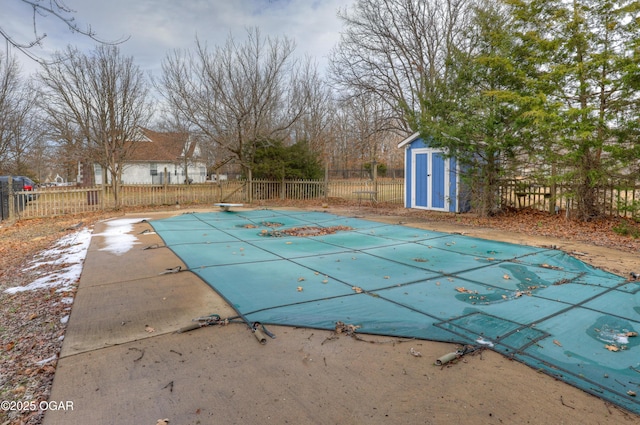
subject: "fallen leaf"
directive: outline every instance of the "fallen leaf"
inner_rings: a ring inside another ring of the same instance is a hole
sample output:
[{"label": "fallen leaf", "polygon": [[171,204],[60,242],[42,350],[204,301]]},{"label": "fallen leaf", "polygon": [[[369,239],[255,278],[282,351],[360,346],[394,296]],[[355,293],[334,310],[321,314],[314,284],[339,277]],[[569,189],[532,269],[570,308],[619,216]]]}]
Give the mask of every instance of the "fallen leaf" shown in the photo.
[{"label": "fallen leaf", "polygon": [[553,340],[553,343],[558,346],[562,347],[562,344],[557,340]]},{"label": "fallen leaf", "polygon": [[456,287],[455,290],[461,293],[469,293],[473,294],[474,292],[474,291],[467,289],[463,287]]},{"label": "fallen leaf", "polygon": [[349,335],[353,335],[356,331],[358,329],[361,327],[360,325],[346,324],[343,322],[340,321],[336,322],[336,324],[335,331],[338,335],[343,333]]}]

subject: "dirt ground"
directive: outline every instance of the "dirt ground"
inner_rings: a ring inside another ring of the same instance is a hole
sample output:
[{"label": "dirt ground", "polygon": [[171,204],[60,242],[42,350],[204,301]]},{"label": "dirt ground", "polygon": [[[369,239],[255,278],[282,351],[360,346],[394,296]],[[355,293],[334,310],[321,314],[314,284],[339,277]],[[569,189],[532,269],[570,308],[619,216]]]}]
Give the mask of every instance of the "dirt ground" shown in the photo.
[{"label": "dirt ground", "polygon": [[[261,346],[244,325],[214,326],[180,334],[173,332],[193,317],[206,313],[203,306],[214,306],[219,314],[233,315],[232,310],[195,276],[187,273],[179,284],[148,279],[136,274],[153,264],[173,264],[167,252],[98,265],[98,245],[87,256],[86,270],[93,266],[98,280],[83,273],[67,330],[77,328],[94,338],[79,340],[68,333],[54,371],[48,371],[54,387],[45,393],[51,401],[73,401],[74,410],[47,412],[42,423],[155,424],[166,418],[170,424],[463,424],[639,424],[640,417],[490,350],[477,351],[445,366],[433,365],[436,358],[459,348],[451,344],[363,335],[348,335],[313,329],[269,327],[278,337]],[[434,215],[399,209],[328,205],[327,212],[534,246],[555,246],[591,264],[626,277],[633,271],[640,271],[637,241],[610,233],[606,238],[596,230],[575,229],[573,223],[547,222],[545,216],[490,223],[468,217]],[[128,301],[135,302],[139,290],[140,295],[156,294],[158,305],[149,300],[142,308],[150,314],[132,318],[131,327],[123,315]],[[101,321],[96,320],[96,308],[82,292],[108,288],[113,301],[100,312]],[[0,424],[41,423],[43,415],[25,415],[12,418],[0,416]],[[114,271],[127,275],[126,282],[141,282],[138,289],[131,285],[123,292],[122,282],[109,280]],[[11,355],[7,338],[3,331],[3,359]],[[2,399],[15,396],[14,390],[3,388]],[[83,307],[89,322],[78,321]],[[18,385],[21,379],[8,380],[5,386]],[[144,331],[153,319],[154,333]],[[180,292],[191,294],[191,299],[176,295]],[[178,311],[185,317],[174,317],[173,312]],[[3,369],[3,373],[22,373]]]}]

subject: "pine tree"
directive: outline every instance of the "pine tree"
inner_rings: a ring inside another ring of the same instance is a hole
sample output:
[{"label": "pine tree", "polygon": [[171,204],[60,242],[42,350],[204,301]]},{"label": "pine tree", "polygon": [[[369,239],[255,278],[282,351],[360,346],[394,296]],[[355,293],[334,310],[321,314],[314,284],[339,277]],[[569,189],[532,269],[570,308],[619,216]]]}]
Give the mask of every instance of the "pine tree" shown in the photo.
[{"label": "pine tree", "polygon": [[570,183],[575,197],[578,219],[589,220],[603,213],[603,203],[599,196],[599,191],[615,173],[637,163],[638,85],[637,51],[640,46],[640,33],[638,29],[639,10],[638,1],[622,0],[506,0],[512,14],[517,36],[529,62],[538,69],[538,89],[545,94],[549,114],[546,120],[551,138],[544,152],[546,161],[558,167],[559,177]]},{"label": "pine tree", "polygon": [[474,194],[474,208],[482,215],[492,215],[500,206],[500,191],[501,179],[507,168],[516,168],[524,153],[528,152],[532,133],[526,129],[535,122],[535,110],[543,104],[529,80],[528,70],[519,63],[518,47],[510,27],[510,19],[504,8],[487,0],[475,9],[473,23],[467,36],[468,46],[460,45],[451,60],[455,62],[456,76],[446,82],[448,95],[439,97],[425,97],[421,129],[424,137],[431,139],[434,147],[443,147],[464,165],[465,175]]}]

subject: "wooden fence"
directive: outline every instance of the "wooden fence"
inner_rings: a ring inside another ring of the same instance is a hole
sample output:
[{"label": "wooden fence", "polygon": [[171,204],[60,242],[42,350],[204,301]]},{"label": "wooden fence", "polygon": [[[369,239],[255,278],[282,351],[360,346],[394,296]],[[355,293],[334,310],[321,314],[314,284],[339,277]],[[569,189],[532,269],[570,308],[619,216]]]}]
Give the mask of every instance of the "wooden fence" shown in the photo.
[{"label": "wooden fence", "polygon": [[[257,180],[253,181],[231,180],[214,183],[183,185],[123,185],[120,189],[120,205],[126,207],[137,207],[179,205],[211,205],[218,202],[226,202],[237,203],[276,200],[301,200],[339,198],[355,201],[380,202],[403,204],[404,179],[377,179],[376,181],[368,180],[330,180],[271,181]],[[17,218],[26,218],[47,217],[104,210],[114,208],[115,202],[111,187],[98,186],[89,188],[67,187],[42,188],[32,193],[35,199],[15,211]],[[17,197],[24,192],[16,192]]]},{"label": "wooden fence", "polygon": [[[569,216],[575,207],[575,197],[570,186],[563,183],[558,183],[551,185],[544,185],[531,182],[511,180],[502,182],[500,194],[502,207],[511,207],[516,209],[527,208],[532,208],[553,213],[562,213]],[[597,201],[601,208],[601,212],[605,215],[640,218],[640,187],[637,183],[620,181],[611,183],[598,189],[597,194]]]},{"label": "wooden fence", "polygon": [[[404,204],[404,179],[381,178],[376,180],[364,179],[297,181],[232,180],[215,183],[184,185],[125,185],[121,187],[120,204],[126,207],[138,207],[179,205],[211,205],[218,202],[247,203],[274,200],[302,200],[336,198],[357,202],[381,202],[399,205]],[[99,186],[90,188],[64,187],[42,188],[34,192],[14,192],[19,208],[13,208],[16,218],[26,218],[47,217],[112,209],[114,205],[114,198],[110,187]],[[519,181],[504,181],[501,187],[500,200],[502,207],[539,209],[553,213],[562,213],[570,216],[575,204],[569,186],[560,184],[547,186]],[[621,183],[602,188],[599,193],[599,203],[603,208],[603,213],[613,216],[640,218],[640,185]],[[33,198],[29,203],[22,202],[28,198]]]}]

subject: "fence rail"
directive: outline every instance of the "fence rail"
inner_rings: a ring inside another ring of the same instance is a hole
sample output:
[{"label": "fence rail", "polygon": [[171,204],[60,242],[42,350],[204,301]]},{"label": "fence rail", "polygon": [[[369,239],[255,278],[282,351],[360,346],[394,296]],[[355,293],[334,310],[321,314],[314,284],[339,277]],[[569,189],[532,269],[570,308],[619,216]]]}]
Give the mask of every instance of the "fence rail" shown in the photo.
[{"label": "fence rail", "polygon": [[[553,213],[563,213],[570,216],[575,206],[575,198],[570,184],[560,183],[549,185],[539,184],[535,182],[528,182],[509,180],[502,183],[500,192],[501,198],[501,207],[510,207],[518,209],[525,208],[532,208]],[[637,183],[620,181],[622,182],[613,182],[600,188],[597,192],[597,203],[601,206],[601,211],[604,215],[636,218],[640,217],[640,187]]]},{"label": "fence rail", "polygon": [[[208,205],[218,202],[230,202],[237,203],[276,200],[298,200],[325,199],[329,197],[351,200],[360,200],[358,192],[366,191],[376,194],[370,199],[379,202],[402,204],[404,179],[379,179],[375,181],[369,180],[302,180],[298,181],[234,180],[222,181],[214,183],[183,185],[121,185],[119,195],[120,206],[130,207],[173,205],[177,204]],[[29,202],[21,209],[15,211],[17,218],[26,218],[47,217],[104,210],[112,207],[116,204],[111,186],[97,186],[88,188],[68,187],[41,188],[34,192],[15,192],[14,196],[22,196],[26,193],[33,195],[33,200]]]},{"label": "fence rail", "polygon": [[[275,200],[303,200],[335,198],[358,202],[363,200],[401,205],[404,203],[404,179],[379,178],[375,180],[363,179],[279,181],[253,180],[231,180],[204,184],[182,185],[122,185],[120,193],[120,205],[127,207],[159,206],[180,204],[209,205],[218,202],[242,203]],[[105,210],[114,207],[114,196],[110,187],[97,186],[88,188],[68,187],[42,188],[32,192],[14,192],[13,196],[19,207],[13,208],[16,218],[48,217]],[[548,186],[519,181],[503,181],[500,191],[500,206],[519,209],[530,208],[569,215],[575,206],[574,198],[568,185],[559,184]],[[640,218],[640,188],[637,184],[619,183],[603,187],[599,193],[599,203],[606,215]]]}]

